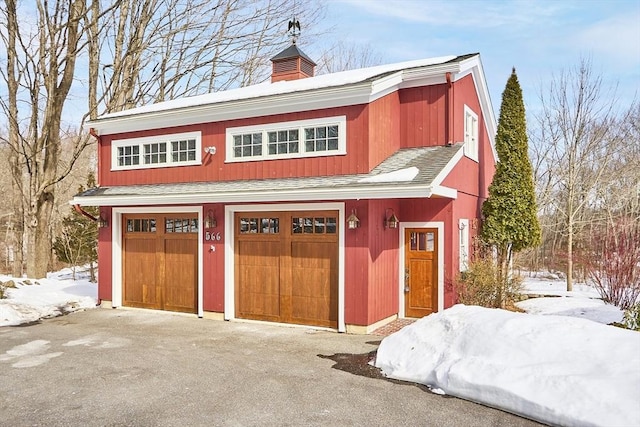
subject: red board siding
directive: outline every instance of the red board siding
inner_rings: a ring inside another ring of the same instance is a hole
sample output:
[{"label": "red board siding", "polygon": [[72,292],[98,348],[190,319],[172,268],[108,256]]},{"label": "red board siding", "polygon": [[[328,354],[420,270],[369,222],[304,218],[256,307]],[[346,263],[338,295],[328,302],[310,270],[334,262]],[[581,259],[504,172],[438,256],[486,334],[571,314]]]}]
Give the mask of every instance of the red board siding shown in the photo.
[{"label": "red board siding", "polygon": [[368,108],[369,124],[369,169],[372,169],[400,148],[400,109],[399,96],[398,92],[394,92],[371,103]]},{"label": "red board siding", "polygon": [[399,229],[385,229],[384,224],[384,218],[391,213],[390,208],[399,215],[399,203],[395,200],[370,200],[369,205],[369,213],[371,220],[368,224],[369,230],[369,254],[370,258],[368,298],[368,313],[367,324],[371,324],[395,314],[398,312],[399,240]]},{"label": "red board siding", "polygon": [[[99,154],[101,159],[99,179],[102,186],[110,186],[181,182],[224,181],[312,176],[319,175],[365,173],[369,171],[368,145],[369,128],[365,105],[353,106],[230,121],[186,126],[103,136],[100,139]],[[300,120],[341,115],[347,116],[347,154],[339,156],[264,161],[260,162],[225,163],[226,149],[226,128]],[[167,133],[202,131],[202,147],[213,146],[217,147],[217,153],[212,156],[203,154],[203,165],[192,166],[124,171],[111,171],[111,140],[150,136]]]},{"label": "red board siding", "polygon": [[[98,255],[99,263],[98,286],[98,297],[99,301],[103,300],[112,301],[112,228],[110,226],[106,228],[98,228]],[[107,220],[110,225],[112,224],[111,208],[102,207],[100,210],[101,217]]]},{"label": "red board siding", "polygon": [[204,240],[200,243],[203,245],[202,251],[203,255],[203,311],[224,312],[224,271],[225,243],[226,237],[224,231],[225,218],[224,217],[224,205],[220,204],[205,204],[203,207],[203,215],[205,218],[209,211],[213,213],[217,221],[217,228],[203,229],[203,234],[210,233],[216,235],[218,232],[222,240]]},{"label": "red board siding", "polygon": [[446,105],[445,101],[447,88],[445,84],[432,86],[404,89],[399,92],[400,110],[400,133],[401,147],[406,148],[443,145],[447,142],[445,125],[446,121]]},{"label": "red board siding", "polygon": [[453,142],[459,142],[464,141],[464,105],[468,106],[472,111],[478,115],[479,130],[479,134],[486,133],[486,129],[484,125],[484,121],[475,85],[472,75],[468,75],[453,83],[454,88],[453,93],[453,115],[454,119],[453,128],[454,135]]},{"label": "red board siding", "polygon": [[345,228],[345,323],[353,325],[368,325],[368,306],[369,300],[368,295],[370,255],[368,246],[369,242],[369,223],[368,204],[366,200],[346,202],[345,213],[348,217],[353,209],[360,220],[360,227],[352,230]]}]

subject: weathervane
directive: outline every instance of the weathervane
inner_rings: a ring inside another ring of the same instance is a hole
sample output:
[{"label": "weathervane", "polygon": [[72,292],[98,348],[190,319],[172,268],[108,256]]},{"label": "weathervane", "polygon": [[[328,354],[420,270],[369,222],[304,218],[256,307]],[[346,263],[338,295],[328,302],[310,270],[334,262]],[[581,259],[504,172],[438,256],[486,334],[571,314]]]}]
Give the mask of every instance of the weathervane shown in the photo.
[{"label": "weathervane", "polygon": [[292,37],[292,43],[295,44],[297,38],[300,34],[300,23],[294,15],[292,19],[292,20],[289,21],[288,26],[288,31]]}]

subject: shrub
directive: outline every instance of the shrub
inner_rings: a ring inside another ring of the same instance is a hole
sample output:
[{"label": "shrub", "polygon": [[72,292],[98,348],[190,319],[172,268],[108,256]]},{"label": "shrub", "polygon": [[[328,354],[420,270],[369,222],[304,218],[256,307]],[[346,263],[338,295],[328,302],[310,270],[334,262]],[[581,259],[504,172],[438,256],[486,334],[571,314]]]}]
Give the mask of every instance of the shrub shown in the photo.
[{"label": "shrub", "polygon": [[513,304],[517,299],[522,287],[522,281],[521,277],[508,275],[502,282],[498,279],[498,269],[494,261],[489,258],[481,258],[470,263],[468,270],[460,274],[458,278],[456,287],[457,291],[458,302],[467,305],[477,305],[492,308],[504,308]]},{"label": "shrub", "polygon": [[640,331],[640,303],[636,303],[631,307],[625,310],[622,322],[622,324],[625,328],[637,331]]},{"label": "shrub", "polygon": [[624,310],[630,309],[638,303],[640,295],[640,226],[636,224],[622,224],[614,227],[609,227],[606,231],[594,232],[590,251],[586,263],[589,276],[604,302],[615,305]]}]

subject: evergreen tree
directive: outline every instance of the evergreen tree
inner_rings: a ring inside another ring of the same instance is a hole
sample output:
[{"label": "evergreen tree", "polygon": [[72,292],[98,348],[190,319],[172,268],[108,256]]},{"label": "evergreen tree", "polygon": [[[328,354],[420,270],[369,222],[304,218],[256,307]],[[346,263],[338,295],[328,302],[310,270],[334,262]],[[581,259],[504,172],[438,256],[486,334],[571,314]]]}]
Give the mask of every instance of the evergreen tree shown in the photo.
[{"label": "evergreen tree", "polygon": [[[91,281],[95,281],[95,274],[94,265],[97,261],[97,249],[98,231],[97,224],[90,219],[80,214],[72,208],[71,214],[63,219],[62,224],[62,230],[59,236],[55,240],[53,244],[53,248],[59,260],[72,266],[75,280],[75,267],[80,265],[89,264]],[[87,182],[87,187],[91,188],[95,186],[95,179],[92,173],[88,175]],[[92,215],[99,216],[99,208],[95,207],[89,207],[85,210]],[[85,191],[81,185],[79,192]]]},{"label": "evergreen tree", "polygon": [[499,284],[505,284],[508,280],[508,269],[514,253],[536,246],[540,243],[541,232],[538,220],[533,178],[533,171],[528,155],[528,144],[524,104],[521,88],[514,68],[503,93],[496,139],[496,149],[499,159],[494,177],[489,189],[489,197],[484,203],[482,209],[484,220],[481,232],[482,241],[495,250],[497,257],[497,279]]}]

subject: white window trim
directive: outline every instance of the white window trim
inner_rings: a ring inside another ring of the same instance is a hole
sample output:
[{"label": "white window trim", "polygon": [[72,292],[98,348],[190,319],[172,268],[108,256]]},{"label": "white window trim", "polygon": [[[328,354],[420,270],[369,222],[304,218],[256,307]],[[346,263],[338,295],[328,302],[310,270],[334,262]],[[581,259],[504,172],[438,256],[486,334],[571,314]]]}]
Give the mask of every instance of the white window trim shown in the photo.
[{"label": "white window trim", "polygon": [[[248,126],[226,128],[226,157],[225,162],[229,163],[259,161],[281,159],[332,156],[346,154],[346,116],[334,116],[314,119],[294,121]],[[298,129],[300,138],[299,143],[300,150],[304,150],[305,138],[304,128],[310,127],[329,126],[338,125],[338,150],[320,151],[309,152],[301,151],[297,153],[278,154],[268,155],[268,132],[283,130]],[[236,158],[234,154],[233,136],[240,134],[250,134],[252,133],[262,133],[262,155]]]},{"label": "white window trim", "polygon": [[[111,170],[114,171],[173,167],[198,165],[202,165],[202,137],[200,131],[192,132],[151,136],[147,137],[143,137],[113,140],[111,146]],[[188,139],[195,139],[196,143],[196,159],[191,161],[176,162],[172,162],[171,142]],[[167,161],[163,163],[144,164],[144,144],[159,144],[157,143],[167,143]],[[128,146],[139,146],[140,164],[118,166],[118,148]]]},{"label": "white window trim", "polygon": [[[478,155],[479,149],[478,134],[479,124],[478,120],[478,116],[472,109],[465,105],[464,108],[464,152],[465,156],[477,162],[479,157]],[[475,142],[472,145],[472,141],[468,140],[467,135],[469,133],[467,127],[467,119],[468,115],[472,117],[474,121],[474,125],[471,131],[474,135]]]},{"label": "white window trim", "polygon": [[469,219],[459,219],[459,243],[459,271],[462,272],[467,271],[469,266]]}]

